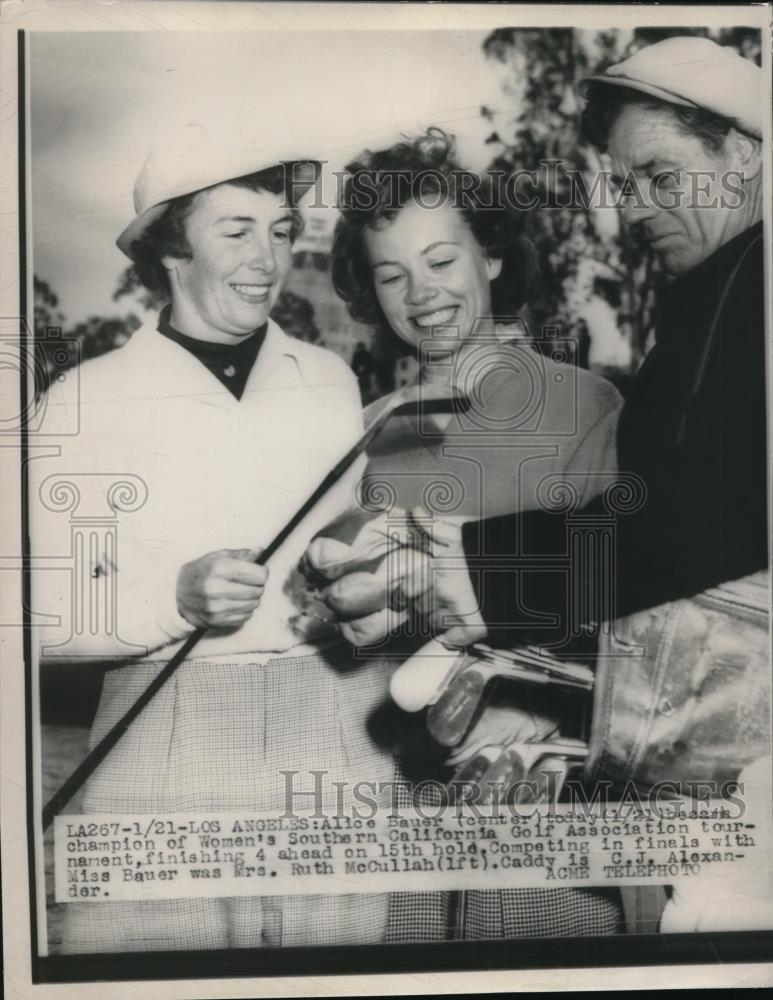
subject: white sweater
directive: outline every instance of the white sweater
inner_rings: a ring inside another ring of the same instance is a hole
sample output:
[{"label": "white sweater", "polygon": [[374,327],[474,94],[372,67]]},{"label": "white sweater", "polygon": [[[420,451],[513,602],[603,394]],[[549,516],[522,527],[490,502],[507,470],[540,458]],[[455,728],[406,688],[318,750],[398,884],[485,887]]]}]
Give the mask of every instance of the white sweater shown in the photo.
[{"label": "white sweater", "polygon": [[[155,318],[138,330],[124,347],[72,370],[48,392],[41,433],[34,435],[30,471],[30,528],[33,559],[33,621],[38,622],[42,656],[111,656],[166,659],[193,628],[177,613],[175,592],[177,573],[183,564],[216,549],[265,547],[361,433],[362,416],[356,379],[343,361],[328,351],[288,337],[272,320],[241,400],[237,400],[191,353],[157,332]],[[360,461],[317,506],[269,562],[270,574],[261,606],[241,628],[210,630],[197,648],[196,656],[283,652],[305,642],[308,634],[290,624],[296,610],[281,588],[313,534],[348,505],[363,465]]]}]

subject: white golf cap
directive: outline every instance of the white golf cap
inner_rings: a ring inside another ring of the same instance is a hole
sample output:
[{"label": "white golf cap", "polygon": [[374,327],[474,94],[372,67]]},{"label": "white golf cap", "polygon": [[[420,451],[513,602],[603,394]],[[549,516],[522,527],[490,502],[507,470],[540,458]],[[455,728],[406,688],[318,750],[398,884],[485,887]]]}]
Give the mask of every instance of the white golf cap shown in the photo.
[{"label": "white golf cap", "polygon": [[694,36],[680,36],[666,39],[643,48],[622,62],[611,66],[602,74],[582,79],[578,85],[578,93],[584,98],[592,81],[636,90],[673,104],[704,109],[731,120],[744,132],[760,137],[762,132],[762,117],[767,104],[763,70],[750,60],[739,55],[735,49],[719,45],[707,38]]},{"label": "white golf cap", "polygon": [[321,169],[321,162],[308,157],[308,149],[290,135],[280,146],[272,135],[264,144],[259,137],[251,143],[242,136],[198,123],[189,123],[178,130],[167,132],[154,145],[138,175],[134,188],[134,205],[136,216],[115,241],[122,252],[131,257],[131,246],[143,233],[150,223],[162,215],[170,200],[202,190],[211,186],[280,165],[286,165],[288,190],[294,203],[315,183]]}]

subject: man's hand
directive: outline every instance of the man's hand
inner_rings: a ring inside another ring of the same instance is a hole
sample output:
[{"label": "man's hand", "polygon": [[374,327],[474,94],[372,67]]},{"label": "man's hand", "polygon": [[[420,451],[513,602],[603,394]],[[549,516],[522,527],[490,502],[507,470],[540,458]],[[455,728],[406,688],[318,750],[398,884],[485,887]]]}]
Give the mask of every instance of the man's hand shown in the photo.
[{"label": "man's hand", "polygon": [[324,561],[310,550],[306,558],[321,574],[334,581],[322,593],[322,597],[335,614],[344,637],[354,645],[365,646],[378,643],[407,620],[411,610],[424,623],[428,636],[441,635],[445,645],[464,646],[484,638],[486,633],[466,566],[461,539],[461,523],[449,520],[430,520],[424,511],[418,509],[399,520],[394,511],[373,521],[367,531],[368,544],[363,546],[363,557],[373,560],[373,533],[389,538],[386,553],[373,569],[372,562],[367,571],[355,568],[359,539],[341,552],[341,561],[349,571],[342,574],[335,558]]},{"label": "man's hand", "polygon": [[420,507],[409,514],[413,527],[422,534],[422,559],[417,561],[398,586],[398,600],[410,602],[414,611],[422,617],[431,636],[440,636],[445,646],[462,648],[486,638],[487,632],[468,571],[462,540],[462,519],[430,517]]},{"label": "man's hand", "polygon": [[268,575],[268,568],[253,563],[259,552],[245,549],[224,549],[211,552],[183,566],[178,574],[176,595],[179,613],[192,625],[207,627],[235,627],[244,623],[259,606]]}]

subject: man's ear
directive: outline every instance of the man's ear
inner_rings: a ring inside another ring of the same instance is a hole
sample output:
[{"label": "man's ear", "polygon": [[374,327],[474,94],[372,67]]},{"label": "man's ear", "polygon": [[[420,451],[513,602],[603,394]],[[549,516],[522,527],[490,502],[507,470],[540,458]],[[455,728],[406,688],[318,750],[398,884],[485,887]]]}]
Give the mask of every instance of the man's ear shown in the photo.
[{"label": "man's ear", "polygon": [[744,181],[748,182],[758,176],[762,168],[762,142],[735,129],[731,129],[728,137],[734,157],[738,165],[738,169],[742,172]]},{"label": "man's ear", "polygon": [[486,257],[486,271],[489,282],[493,281],[501,275],[502,266],[502,262],[501,258],[490,258]]}]

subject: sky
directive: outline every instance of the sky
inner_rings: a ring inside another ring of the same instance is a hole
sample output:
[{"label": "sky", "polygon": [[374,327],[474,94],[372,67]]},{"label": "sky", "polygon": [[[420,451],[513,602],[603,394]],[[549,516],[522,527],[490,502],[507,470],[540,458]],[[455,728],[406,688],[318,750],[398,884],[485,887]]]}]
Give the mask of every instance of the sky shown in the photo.
[{"label": "sky", "polygon": [[34,271],[55,289],[68,325],[93,314],[110,315],[127,312],[127,303],[110,301],[118,276],[128,262],[114,245],[116,237],[133,216],[132,197],[133,183],[155,137],[188,121],[210,121],[245,138],[254,134],[270,148],[308,135],[313,154],[329,160],[328,170],[341,169],[348,158],[366,146],[376,148],[394,141],[400,133],[439,123],[457,135],[462,162],[481,170],[492,157],[484,142],[491,128],[480,116],[480,106],[502,100],[495,69],[484,57],[481,46],[486,31],[429,31],[401,32],[168,32],[34,33],[31,38],[30,97],[32,246]]}]

